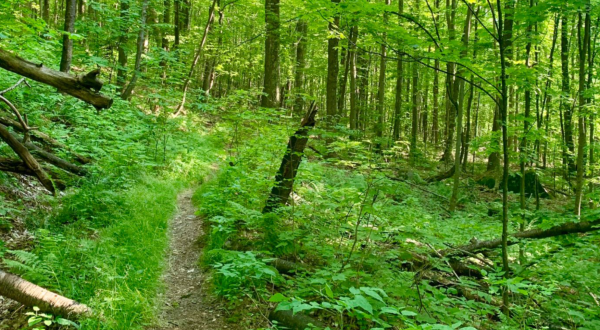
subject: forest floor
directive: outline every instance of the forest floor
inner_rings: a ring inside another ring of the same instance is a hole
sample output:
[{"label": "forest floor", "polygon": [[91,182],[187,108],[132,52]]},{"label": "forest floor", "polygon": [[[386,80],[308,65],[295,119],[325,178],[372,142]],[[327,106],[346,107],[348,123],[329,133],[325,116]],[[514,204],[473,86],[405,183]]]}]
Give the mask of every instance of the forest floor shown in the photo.
[{"label": "forest floor", "polygon": [[192,203],[193,189],[188,189],[179,194],[177,204],[179,209],[170,224],[169,236],[170,242],[168,261],[163,278],[166,289],[164,296],[160,299],[163,303],[163,310],[159,317],[159,325],[150,329],[157,330],[183,330],[188,329],[205,330],[237,329],[231,324],[226,324],[225,318],[227,311],[215,298],[211,297],[207,288],[208,282],[208,275],[199,266],[198,261],[202,253],[202,249],[199,243],[204,234],[202,218],[195,215],[196,209]]}]

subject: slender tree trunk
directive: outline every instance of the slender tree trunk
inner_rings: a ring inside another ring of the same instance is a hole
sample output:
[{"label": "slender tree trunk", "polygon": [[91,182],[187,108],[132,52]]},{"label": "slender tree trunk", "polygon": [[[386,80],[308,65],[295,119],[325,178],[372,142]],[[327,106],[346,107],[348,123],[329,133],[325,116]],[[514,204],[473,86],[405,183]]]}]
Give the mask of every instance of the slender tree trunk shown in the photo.
[{"label": "slender tree trunk", "polygon": [[[508,189],[509,167],[510,163],[509,156],[508,133],[508,95],[507,72],[508,64],[506,60],[509,57],[506,52],[513,53],[509,48],[512,47],[512,32],[513,20],[514,0],[508,0],[505,6],[507,11],[505,17],[505,21],[503,20],[502,5],[500,1],[497,2],[497,11],[498,19],[496,23],[498,34],[500,54],[501,70],[501,85],[500,112],[502,124],[503,158],[504,158],[502,188],[502,258],[504,277],[508,278],[510,273],[508,250]],[[502,309],[507,318],[509,315],[509,307],[510,303],[508,293],[508,289],[505,285],[502,290],[503,304]]]},{"label": "slender tree trunk", "polygon": [[174,0],[174,20],[173,24],[174,28],[174,44],[173,48],[177,50],[180,44],[180,27],[181,23],[180,21],[181,1],[183,0]]},{"label": "slender tree trunk", "polygon": [[352,38],[352,33],[354,29],[350,28],[349,35],[345,49],[342,53],[342,58],[341,62],[344,70],[340,78],[337,108],[339,115],[343,117],[347,114],[345,107],[346,107],[346,91],[348,82],[348,78],[350,71],[350,59],[349,61],[350,53],[350,41]]},{"label": "slender tree trunk", "polygon": [[[549,58],[549,66],[547,75],[548,75],[545,86],[542,103],[542,117],[544,110],[546,111],[545,126],[545,132],[549,133],[550,110],[551,96],[547,94],[550,87],[551,87],[553,70],[555,47],[557,42],[558,34],[559,19],[559,15],[557,13],[554,23],[554,29],[551,48]],[[542,167],[546,169],[547,163],[548,139],[545,139],[544,146],[544,150],[542,158]]]},{"label": "slender tree trunk", "polygon": [[[376,136],[378,140],[376,143],[376,149],[381,151],[382,145],[385,116],[385,92],[386,66],[387,48],[385,44],[386,40],[386,35],[385,32],[383,37],[384,41],[380,47],[381,57],[380,55],[379,77],[378,82],[377,105],[377,113]],[[384,13],[384,24],[387,24],[387,13]],[[388,6],[391,4],[390,0],[385,0],[385,4]]]},{"label": "slender tree trunk", "polygon": [[261,101],[261,107],[273,108],[278,106],[280,102],[279,81],[279,59],[280,37],[280,0],[265,0],[265,17],[266,27],[265,50],[264,72],[263,95]]},{"label": "slender tree trunk", "polygon": [[49,0],[43,0],[42,5],[42,19],[45,21],[47,25],[50,25],[50,4]]},{"label": "slender tree trunk", "polygon": [[[340,19],[338,14],[336,13],[329,25],[328,50],[326,92],[326,113],[331,122],[337,114],[337,88],[339,69],[339,60],[338,58],[339,52],[338,48],[339,42],[338,32]],[[335,11],[337,11],[337,6],[340,0],[331,0],[331,1],[335,7]]]},{"label": "slender tree trunk", "polygon": [[73,52],[73,41],[70,37],[70,33],[74,33],[75,18],[76,20],[77,5],[76,0],[66,0],[65,15],[63,42],[62,55],[60,65],[60,71],[68,73],[70,71]]},{"label": "slender tree trunk", "polygon": [[573,131],[572,118],[573,115],[569,100],[570,96],[570,88],[569,57],[568,21],[567,15],[563,13],[561,21],[561,55],[562,77],[562,84],[561,88],[562,92],[561,103],[561,107],[563,114],[564,142],[568,151],[564,149],[563,157],[567,162],[566,164],[569,172],[575,169],[572,156],[574,152]]},{"label": "slender tree trunk", "polygon": [[[590,42],[590,1],[587,0],[585,4],[585,26],[583,26],[583,14],[579,12],[578,28],[579,62],[579,85],[578,98],[579,110],[578,127],[579,133],[578,140],[577,163],[577,171],[575,205],[575,215],[580,216],[581,212],[581,206],[583,194],[584,182],[583,173],[584,175],[584,158],[586,141],[585,122],[585,114],[584,114],[586,103],[585,93],[586,89],[586,75],[587,71],[585,67],[587,50]],[[584,29],[582,37],[582,28]]]},{"label": "slender tree trunk", "polygon": [[304,104],[304,97],[301,95],[305,92],[304,87],[306,63],[307,39],[307,33],[308,27],[307,22],[303,20],[299,20],[296,28],[299,38],[296,48],[296,63],[294,84],[296,97],[295,101],[294,110],[295,114],[299,115],[303,112]]},{"label": "slender tree trunk", "polygon": [[412,163],[416,162],[417,158],[417,146],[418,124],[418,102],[419,104],[418,95],[418,67],[416,62],[412,62],[412,120],[410,142],[410,159]]},{"label": "slender tree trunk", "polygon": [[[451,213],[455,210],[458,198],[458,193],[460,180],[461,168],[460,164],[461,160],[460,151],[461,153],[462,125],[463,115],[464,93],[465,95],[464,88],[465,82],[456,80],[455,82],[458,86],[458,98],[455,103],[456,107],[456,131],[457,133],[455,149],[454,176],[453,188],[449,206]],[[471,26],[471,20],[472,14],[470,9],[467,9],[466,17],[462,39],[463,47],[461,54],[462,57],[466,57],[467,55]],[[464,76],[463,70],[458,70],[457,75]]]},{"label": "slender tree trunk", "polygon": [[352,30],[352,37],[350,40],[349,56],[350,66],[350,113],[349,124],[351,130],[357,130],[358,114],[358,100],[359,92],[357,89],[357,58],[356,45],[358,34],[358,27],[353,25]]},{"label": "slender tree trunk", "polygon": [[185,106],[187,92],[189,88],[196,67],[199,61],[200,57],[202,53],[207,40],[209,30],[214,19],[214,11],[218,0],[213,0],[212,4],[209,10],[207,23],[206,23],[201,41],[196,52],[189,71],[184,83],[182,92],[183,92],[182,99],[176,110],[175,115],[176,116],[182,111]]},{"label": "slender tree trunk", "polygon": [[[402,103],[403,103],[402,97],[403,81],[404,77],[403,72],[403,59],[400,54],[397,61],[397,66],[396,73],[397,71],[395,94],[394,114],[393,133],[393,141],[397,141],[401,134]],[[404,0],[399,0],[399,5],[398,12],[403,15]]]},{"label": "slender tree trunk", "polygon": [[432,141],[434,145],[434,148],[437,148],[439,144],[439,74],[438,70],[440,69],[440,62],[436,59],[434,64],[434,68],[433,76],[434,74],[432,91],[433,93],[433,101],[432,124]]},{"label": "slender tree trunk", "polygon": [[135,70],[131,80],[121,95],[121,98],[125,100],[129,100],[131,96],[136,85],[141,67],[141,60],[142,54],[144,50],[145,32],[146,28],[146,19],[148,3],[149,0],[144,0],[141,11],[140,18],[140,30],[138,35],[135,65]]},{"label": "slender tree trunk", "polygon": [[[446,79],[446,113],[447,123],[446,138],[443,155],[441,160],[448,163],[452,158],[452,146],[454,139],[454,134],[456,121],[454,120],[456,115],[454,104],[458,95],[456,93],[459,89],[454,86],[456,79],[454,78],[455,68],[455,64],[449,61],[446,65],[447,76]],[[446,18],[448,30],[448,34],[450,41],[454,40],[456,32],[455,29],[455,21],[457,4],[457,0],[446,0]],[[457,154],[456,157],[460,157]]]},{"label": "slender tree trunk", "polygon": [[125,49],[128,39],[128,34],[130,22],[129,21],[129,0],[120,0],[120,14],[121,26],[120,32],[121,34],[118,41],[118,53],[117,82],[117,86],[123,88],[126,82],[127,70],[127,55]]}]

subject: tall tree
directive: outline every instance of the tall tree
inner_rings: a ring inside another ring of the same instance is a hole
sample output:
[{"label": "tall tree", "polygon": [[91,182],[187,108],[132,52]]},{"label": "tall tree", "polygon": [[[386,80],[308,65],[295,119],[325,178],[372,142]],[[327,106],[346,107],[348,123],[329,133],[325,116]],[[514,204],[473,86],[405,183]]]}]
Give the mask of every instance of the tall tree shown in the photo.
[{"label": "tall tree", "polygon": [[71,34],[74,33],[74,29],[77,10],[77,0],[65,0],[65,14],[64,29],[63,40],[62,55],[60,65],[60,71],[68,73],[70,71],[72,59],[73,51],[73,41],[71,38]]},{"label": "tall tree", "polygon": [[584,159],[586,140],[585,124],[586,88],[586,77],[587,71],[585,66],[587,62],[586,58],[590,39],[590,27],[591,23],[590,14],[590,0],[585,1],[585,27],[583,21],[583,14],[579,11],[578,18],[578,37],[579,59],[579,80],[578,103],[579,116],[578,117],[578,135],[577,168],[576,186],[575,193],[575,215],[581,216],[581,204],[583,195],[584,181],[583,175],[584,173]]},{"label": "tall tree", "polygon": [[[381,148],[381,141],[383,138],[384,125],[385,117],[385,90],[386,86],[385,82],[386,78],[386,61],[387,53],[386,40],[386,36],[385,31],[383,37],[384,42],[381,43],[380,50],[380,55],[379,78],[378,83],[377,106],[377,114],[376,135],[379,140],[376,144],[377,149],[380,150]],[[384,24],[387,25],[388,17],[387,13],[384,12]],[[388,7],[390,4],[390,0],[385,0],[385,3]]]},{"label": "tall tree", "polygon": [[125,100],[129,100],[132,94],[138,80],[141,68],[141,61],[142,55],[144,51],[144,43],[146,35],[145,33],[146,27],[146,22],[148,3],[149,0],[144,0],[141,10],[140,19],[140,24],[137,42],[137,46],[135,64],[135,70],[131,79],[129,83],[122,93],[121,98]]},{"label": "tall tree", "polygon": [[[395,98],[393,122],[393,134],[392,132],[393,142],[399,139],[401,132],[402,103],[403,103],[402,97],[403,81],[404,78],[403,73],[403,59],[401,55],[399,55],[397,60]],[[399,0],[398,14],[403,15],[404,4],[404,0]],[[436,0],[436,4],[437,2],[440,0]],[[400,21],[402,19],[399,17]]]},{"label": "tall tree", "polygon": [[296,47],[296,61],[294,81],[294,85],[296,96],[294,107],[294,112],[297,114],[301,114],[304,106],[304,99],[302,95],[304,92],[304,88],[306,64],[307,38],[308,23],[304,20],[300,19],[297,23],[296,30],[298,34],[298,41]]},{"label": "tall tree", "polygon": [[333,18],[329,23],[329,29],[327,57],[327,69],[326,92],[326,107],[327,115],[331,121],[333,117],[337,115],[337,89],[339,70],[339,32],[338,32],[340,21],[339,14],[337,14],[338,6],[340,0],[330,0],[334,6],[334,13]]},{"label": "tall tree", "polygon": [[280,102],[279,79],[279,66],[280,30],[280,0],[265,0],[265,23],[266,32],[264,56],[263,94],[261,100],[261,106],[271,108],[277,107]]}]

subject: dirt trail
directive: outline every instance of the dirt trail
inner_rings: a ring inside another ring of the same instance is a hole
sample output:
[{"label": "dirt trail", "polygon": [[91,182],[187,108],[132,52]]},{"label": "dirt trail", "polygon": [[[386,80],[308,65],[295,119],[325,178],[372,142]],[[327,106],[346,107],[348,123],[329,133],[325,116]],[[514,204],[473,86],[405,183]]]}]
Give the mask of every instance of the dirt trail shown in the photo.
[{"label": "dirt trail", "polygon": [[198,261],[202,251],[198,244],[198,238],[204,234],[202,228],[202,219],[195,215],[195,208],[192,203],[191,198],[194,191],[190,189],[183,192],[178,196],[178,212],[171,221],[169,233],[170,239],[170,249],[167,266],[163,278],[166,288],[165,296],[161,299],[164,303],[158,326],[149,328],[155,330],[212,330],[235,329],[234,325],[225,323],[225,311],[214,299],[209,296],[204,288],[206,281],[206,276],[198,266]]}]

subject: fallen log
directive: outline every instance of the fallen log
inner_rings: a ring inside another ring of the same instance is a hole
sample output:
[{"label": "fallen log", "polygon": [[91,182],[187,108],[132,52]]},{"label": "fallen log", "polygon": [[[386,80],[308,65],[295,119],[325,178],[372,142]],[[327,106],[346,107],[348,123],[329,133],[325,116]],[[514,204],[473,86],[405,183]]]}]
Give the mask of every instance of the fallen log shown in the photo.
[{"label": "fallen log", "polygon": [[[20,160],[12,159],[10,158],[0,157],[0,171],[15,173],[23,175],[32,176],[36,176],[34,172],[30,169]],[[66,185],[59,175],[50,168],[43,167],[45,171],[49,174],[53,181],[55,187],[62,191],[66,189]]]},{"label": "fallen log", "polygon": [[[545,230],[541,229],[534,229],[526,231],[509,234],[508,245],[513,245],[518,243],[520,239],[540,239],[576,233],[585,233],[600,230],[600,219],[598,219],[593,221],[571,222],[555,226]],[[466,254],[482,250],[493,249],[501,246],[502,242],[502,238],[496,238],[496,239],[484,241],[478,241],[476,240],[470,244],[460,246],[443,250],[439,252],[442,256],[451,255],[466,255]]]},{"label": "fallen log", "polygon": [[294,314],[291,310],[279,310],[279,312],[275,309],[270,312],[269,316],[269,320],[272,322],[276,321],[277,325],[285,327],[285,329],[296,330],[301,330],[310,329],[313,327],[325,328],[327,326],[319,321],[311,317],[300,312]]},{"label": "fallen log", "polygon": [[91,314],[91,309],[85,305],[47,290],[23,279],[15,275],[4,272],[0,270],[0,295],[16,301],[26,306],[33,307],[38,307],[41,311],[50,313],[54,315],[75,316],[82,316]]},{"label": "fallen log", "polygon": [[35,173],[35,175],[45,188],[50,191],[54,195],[55,193],[55,189],[51,179],[48,176],[40,165],[37,161],[31,154],[27,148],[22,144],[9,132],[5,126],[0,124],[0,136],[13,150],[25,164],[29,168]]},{"label": "fallen log", "polygon": [[[89,158],[73,151],[66,145],[54,139],[48,135],[32,128],[29,132],[32,140],[41,143],[45,144],[51,147],[59,149],[63,149],[69,152],[74,158],[76,160],[82,164],[87,164],[91,162]],[[19,122],[7,117],[0,116],[0,124],[11,127],[17,131],[24,132],[23,128]]]},{"label": "fallen log", "polygon": [[51,153],[46,151],[41,148],[30,142],[24,143],[23,139],[15,134],[12,135],[27,148],[28,148],[30,152],[38,156],[42,159],[51,164],[68,172],[75,174],[79,176],[84,176],[88,173],[86,169],[71,163]]},{"label": "fallen log", "polygon": [[308,134],[310,130],[316,123],[315,118],[317,111],[314,101],[309,110],[303,118],[299,129],[290,137],[287,148],[278,171],[275,178],[275,183],[264,207],[262,213],[269,213],[286,204],[292,191],[296,175],[303,156],[305,148],[309,138]]},{"label": "fallen log", "polygon": [[60,91],[66,93],[90,104],[100,110],[110,108],[113,102],[111,98],[99,93],[103,85],[98,78],[101,69],[94,70],[85,75],[81,76],[73,75],[48,68],[42,64],[38,64],[25,60],[0,48],[0,68],[4,69],[39,82],[55,87]]}]

